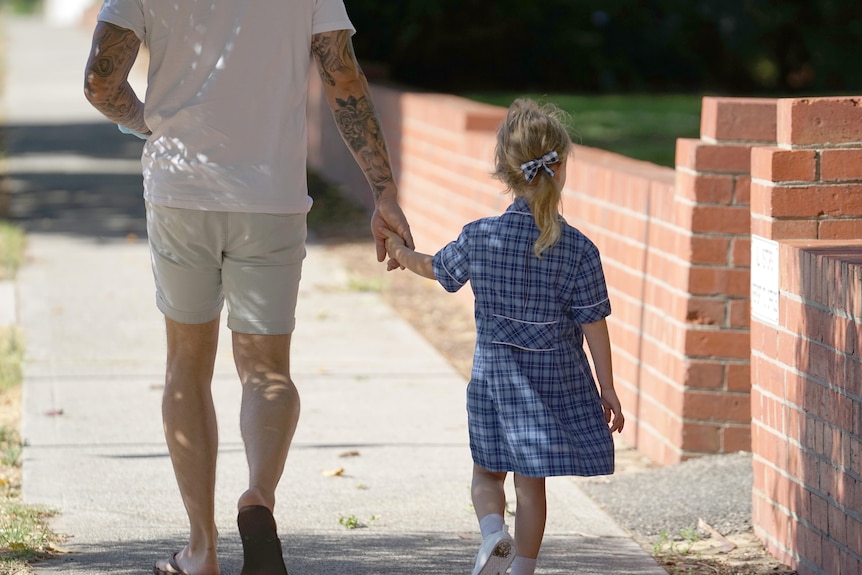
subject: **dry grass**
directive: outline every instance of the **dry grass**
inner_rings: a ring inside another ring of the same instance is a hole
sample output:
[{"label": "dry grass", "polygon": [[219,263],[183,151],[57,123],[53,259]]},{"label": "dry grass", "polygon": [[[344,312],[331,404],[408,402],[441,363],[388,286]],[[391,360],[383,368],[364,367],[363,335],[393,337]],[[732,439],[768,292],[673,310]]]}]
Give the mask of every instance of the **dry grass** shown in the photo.
[{"label": "dry grass", "polygon": [[14,278],[23,261],[23,257],[26,240],[24,232],[17,226],[8,222],[0,220],[0,280],[6,280]]},{"label": "dry grass", "polygon": [[[46,521],[54,512],[43,507],[27,505],[21,499],[21,458],[23,443],[20,434],[22,367],[24,356],[24,338],[20,328],[14,326],[0,326],[0,575],[23,575],[32,572],[31,564],[38,559],[50,556],[59,538],[48,529]],[[24,232],[9,222],[0,222],[0,279],[8,280],[13,279],[23,259],[25,240]]]}]

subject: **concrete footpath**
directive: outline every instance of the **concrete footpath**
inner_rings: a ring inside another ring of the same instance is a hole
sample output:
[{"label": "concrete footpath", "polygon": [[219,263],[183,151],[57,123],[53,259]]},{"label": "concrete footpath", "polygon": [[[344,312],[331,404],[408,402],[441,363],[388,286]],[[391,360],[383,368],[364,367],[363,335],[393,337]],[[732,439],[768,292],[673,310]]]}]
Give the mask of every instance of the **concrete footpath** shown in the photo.
[{"label": "concrete footpath", "polygon": [[[91,32],[75,28],[51,28],[38,20],[4,17],[6,157],[12,216],[28,230],[28,257],[15,285],[16,318],[26,337],[23,420],[25,501],[56,509],[52,529],[68,536],[69,554],[36,565],[36,574],[150,573],[154,561],[184,546],[187,524],[164,443],[160,420],[164,351],[163,319],[156,309],[145,236],[139,162],[141,143],[123,135],[88,106],[82,95],[83,70]],[[353,290],[343,269],[322,247],[311,244],[303,273],[292,359],[293,373],[303,400],[300,424],[279,492],[276,512],[291,575],[468,574],[480,540],[469,497],[471,463],[467,443],[463,378],[376,294]],[[538,574],[662,574],[666,573],[567,477],[548,481],[549,517]],[[222,574],[239,574],[242,550],[235,526],[235,502],[248,480],[238,425],[239,387],[230,354],[228,329],[223,329],[213,389],[219,417],[221,446],[218,473],[217,509]]]}]

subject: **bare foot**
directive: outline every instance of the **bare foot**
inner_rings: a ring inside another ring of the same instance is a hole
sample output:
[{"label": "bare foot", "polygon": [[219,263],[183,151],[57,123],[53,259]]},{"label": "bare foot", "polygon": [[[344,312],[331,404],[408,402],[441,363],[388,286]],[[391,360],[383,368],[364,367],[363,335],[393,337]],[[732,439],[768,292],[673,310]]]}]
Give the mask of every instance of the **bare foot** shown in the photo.
[{"label": "bare foot", "polygon": [[194,561],[186,558],[187,548],[185,548],[170,557],[156,562],[153,571],[155,575],[220,575],[220,571],[218,567],[217,560],[211,559],[206,559],[200,563],[199,571]]}]

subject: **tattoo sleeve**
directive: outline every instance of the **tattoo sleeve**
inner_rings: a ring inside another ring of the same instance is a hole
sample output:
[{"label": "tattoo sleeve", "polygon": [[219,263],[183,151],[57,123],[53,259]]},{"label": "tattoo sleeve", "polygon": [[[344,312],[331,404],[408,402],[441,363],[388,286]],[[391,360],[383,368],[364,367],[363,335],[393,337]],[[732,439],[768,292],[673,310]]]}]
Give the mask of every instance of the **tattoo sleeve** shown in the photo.
[{"label": "tattoo sleeve", "polygon": [[141,42],[132,31],[104,22],[98,22],[94,32],[91,50],[86,67],[84,92],[88,100],[105,116],[116,123],[142,133],[148,133],[149,129],[144,122],[143,113],[144,106],[135,93],[128,81],[128,76],[137,56]]},{"label": "tattoo sleeve", "polygon": [[327,94],[327,98],[339,132],[362,170],[377,200],[385,190],[393,185],[390,158],[378,116],[373,105],[367,81],[353,52],[349,31],[342,30],[318,34],[313,37],[311,49]]}]

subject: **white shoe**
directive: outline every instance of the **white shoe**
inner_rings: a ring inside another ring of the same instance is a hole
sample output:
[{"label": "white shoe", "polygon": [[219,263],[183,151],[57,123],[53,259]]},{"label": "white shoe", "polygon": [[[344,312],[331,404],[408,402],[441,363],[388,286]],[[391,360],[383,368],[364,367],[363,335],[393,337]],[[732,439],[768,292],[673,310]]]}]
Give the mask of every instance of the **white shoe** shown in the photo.
[{"label": "white shoe", "polygon": [[477,555],[472,575],[504,575],[514,559],[516,554],[516,547],[513,539],[508,533],[508,527],[504,525],[502,530],[489,535],[484,540]]}]

